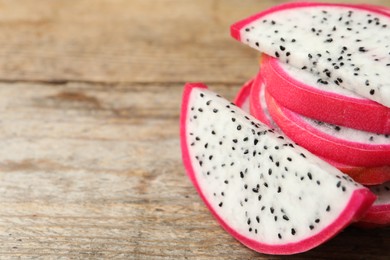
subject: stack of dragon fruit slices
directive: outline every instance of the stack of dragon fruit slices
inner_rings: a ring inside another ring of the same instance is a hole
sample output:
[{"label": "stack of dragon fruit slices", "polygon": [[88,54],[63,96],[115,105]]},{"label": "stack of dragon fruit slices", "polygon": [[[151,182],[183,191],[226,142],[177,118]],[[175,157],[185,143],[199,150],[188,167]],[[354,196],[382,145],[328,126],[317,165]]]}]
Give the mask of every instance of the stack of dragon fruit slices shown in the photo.
[{"label": "stack of dragon fruit slices", "polygon": [[[372,18],[369,12],[389,12],[386,8],[363,5],[356,5],[357,12],[347,11],[333,14],[332,9],[335,5],[304,4],[305,7],[315,7],[320,15],[312,15],[316,20],[333,21],[325,26],[308,28],[306,24],[289,24],[296,14],[291,9],[303,7],[298,3],[279,6],[275,9],[247,19],[232,26],[232,35],[239,40],[263,52],[260,61],[259,73],[242,87],[235,99],[236,104],[270,127],[282,132],[295,142],[350,176],[356,181],[367,186],[378,198],[369,211],[357,224],[363,227],[381,227],[390,225],[390,94],[389,90],[390,60],[390,29],[377,18]],[[362,33],[372,27],[378,27],[379,33],[371,43],[372,33]],[[298,30],[300,25],[309,34],[303,35],[291,34],[291,28]],[[329,49],[319,50],[315,38],[319,38],[321,46],[330,44]],[[288,16],[280,16],[279,12],[286,12]],[[298,41],[303,41],[303,45],[295,46]],[[334,37],[340,37],[338,42]],[[298,51],[297,56],[292,55]]]},{"label": "stack of dragon fruit slices", "polygon": [[296,254],[315,248],[330,239],[350,224],[356,224],[365,227],[379,227],[388,226],[390,222],[390,41],[390,15],[385,8],[362,5],[292,2],[269,9],[234,24],[231,28],[232,37],[260,51],[262,55],[260,72],[243,86],[233,103],[212,92],[203,83],[187,83],[184,89],[180,125],[182,157],[188,176],[209,210],[225,230],[246,246],[261,253],[272,254]]}]

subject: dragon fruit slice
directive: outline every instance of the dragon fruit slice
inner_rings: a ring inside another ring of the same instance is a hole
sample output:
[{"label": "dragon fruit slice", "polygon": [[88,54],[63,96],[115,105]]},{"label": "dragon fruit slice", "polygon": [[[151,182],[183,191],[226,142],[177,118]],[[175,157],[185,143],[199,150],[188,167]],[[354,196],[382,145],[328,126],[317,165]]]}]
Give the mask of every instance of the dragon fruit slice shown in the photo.
[{"label": "dragon fruit slice", "polygon": [[362,227],[371,227],[369,228],[378,227],[390,226],[390,182],[380,185],[369,187],[370,189],[377,197],[376,201],[374,203],[364,216],[357,224]]},{"label": "dragon fruit slice", "polygon": [[263,76],[262,78],[261,73],[262,71],[259,71],[259,72],[255,78],[251,89],[250,100],[250,111],[253,116],[268,126],[272,128],[277,128],[277,126],[273,121],[268,111],[265,100],[264,83]]},{"label": "dragon fruit slice", "polygon": [[275,7],[241,21],[233,25],[231,29],[232,36],[258,50],[302,70],[308,71],[317,76],[324,82],[332,82],[357,94],[368,99],[373,100],[385,106],[390,107],[390,80],[388,76],[390,63],[390,29],[390,14],[386,11],[366,6],[342,4],[310,3],[300,3],[294,2]]},{"label": "dragon fruit slice", "polygon": [[251,88],[255,79],[256,78],[253,78],[245,83],[240,89],[235,98],[233,102],[239,107],[246,112],[249,113],[250,110],[250,106],[249,99]]},{"label": "dragon fruit slice", "polygon": [[[354,166],[337,162],[327,158],[319,157],[324,160],[338,169],[344,173],[349,175],[354,180],[364,185],[378,185],[390,181],[390,166],[370,167],[364,167]],[[259,73],[251,87],[252,91],[250,96],[247,95],[248,89],[244,92],[240,91],[237,95],[236,99],[243,100],[241,101],[247,105],[248,101],[253,109],[252,102],[254,99],[257,103],[255,107],[256,111],[250,113],[263,123],[277,131],[282,132],[277,125],[272,119],[269,114],[265,99],[265,89],[269,90],[266,88],[262,79],[261,73]],[[253,99],[254,95],[258,96],[258,98]],[[318,131],[322,131],[319,128]],[[249,86],[244,86],[247,88]],[[235,103],[239,106],[241,105]],[[248,100],[251,99],[252,101]]]},{"label": "dragon fruit slice", "polygon": [[284,137],[278,134],[218,95],[208,90],[205,85],[198,83],[186,84],[184,91],[181,116],[181,142],[183,161],[189,177],[213,215],[228,232],[245,245],[257,251],[270,254],[291,254],[306,251],[326,241],[353,221],[361,217],[376,198],[368,189],[354,182],[350,178]]},{"label": "dragon fruit slice", "polygon": [[307,149],[318,155],[346,164],[369,167],[376,166],[383,166],[390,165],[390,135],[375,134],[345,127],[341,127],[308,118],[295,113],[288,109],[279,105],[266,90],[266,100],[269,111],[273,119],[287,136],[291,138]]},{"label": "dragon fruit slice", "polygon": [[261,66],[265,80],[267,81],[267,90],[279,104],[295,112],[308,117],[329,123],[341,125],[370,132],[381,133],[383,134],[390,133],[390,108],[386,107],[368,99],[359,96],[348,90],[341,88],[332,82],[324,81],[306,71],[298,69],[281,62],[274,58],[264,55]]}]

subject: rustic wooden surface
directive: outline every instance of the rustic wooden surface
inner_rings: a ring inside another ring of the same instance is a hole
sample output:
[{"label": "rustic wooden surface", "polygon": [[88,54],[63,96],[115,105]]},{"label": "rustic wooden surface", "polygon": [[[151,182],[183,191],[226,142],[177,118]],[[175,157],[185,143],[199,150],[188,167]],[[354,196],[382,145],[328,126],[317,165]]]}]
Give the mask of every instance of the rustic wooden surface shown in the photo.
[{"label": "rustic wooden surface", "polygon": [[[228,28],[231,23],[252,13],[283,1],[237,0],[49,0],[0,0],[0,259],[15,258],[60,258],[189,259],[271,259],[243,247],[218,226],[201,201],[187,178],[181,162],[178,121],[183,83],[187,81],[203,81],[227,97],[232,98],[240,85],[257,71],[257,53],[231,39]],[[390,229],[364,230],[349,228],[334,239],[316,249],[294,258],[390,259]],[[390,6],[389,0],[377,0],[370,3]]]}]

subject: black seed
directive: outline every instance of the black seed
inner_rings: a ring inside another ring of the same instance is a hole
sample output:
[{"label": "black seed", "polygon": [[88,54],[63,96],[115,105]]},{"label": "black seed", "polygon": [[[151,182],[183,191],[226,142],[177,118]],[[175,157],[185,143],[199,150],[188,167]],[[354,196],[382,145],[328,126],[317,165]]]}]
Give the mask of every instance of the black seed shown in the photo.
[{"label": "black seed", "polygon": [[341,127],[337,126],[336,126],[333,128],[337,131],[340,131],[341,129]]},{"label": "black seed", "polygon": [[291,234],[294,235],[296,234],[296,232],[294,228],[291,229]]},{"label": "black seed", "polygon": [[280,233],[278,233],[278,238],[281,239],[282,239],[282,237]]},{"label": "black seed", "polygon": [[344,186],[342,186],[342,191],[345,192],[346,191],[346,187]]},{"label": "black seed", "polygon": [[274,216],[275,223],[277,221],[278,217],[276,216]]},{"label": "black seed", "polygon": [[251,221],[249,218],[247,221],[248,226],[249,224],[250,226]]},{"label": "black seed", "polygon": [[280,47],[279,47],[281,51],[284,51],[286,48],[285,47],[281,45]]},{"label": "black seed", "polygon": [[312,56],[309,52],[308,56],[310,60],[312,57]]},{"label": "black seed", "polygon": [[258,193],[259,191],[259,189],[258,188],[254,188],[251,190],[255,193]]},{"label": "black seed", "polygon": [[338,189],[341,185],[341,181],[339,181],[336,185],[336,186]]},{"label": "black seed", "polygon": [[329,42],[329,43],[333,41],[333,39],[331,38],[329,38],[325,40],[325,42]]},{"label": "black seed", "polygon": [[275,161],[275,165],[278,167],[279,167],[280,163],[277,161],[276,163]]},{"label": "black seed", "polygon": [[307,175],[310,180],[312,180],[312,175],[309,171],[307,174]]},{"label": "black seed", "polygon": [[302,153],[299,154],[304,158],[306,158],[306,156]]},{"label": "black seed", "polygon": [[209,157],[209,160],[212,160],[213,156],[211,154]]},{"label": "black seed", "polygon": [[252,232],[252,228],[249,228],[249,232]]},{"label": "black seed", "polygon": [[227,184],[228,184],[228,180],[225,180],[224,183]]},{"label": "black seed", "polygon": [[276,192],[281,193],[281,187],[279,185],[278,190],[278,191]]},{"label": "black seed", "polygon": [[287,57],[290,56],[291,53],[290,52],[286,52],[286,55]]},{"label": "black seed", "polygon": [[259,216],[256,216],[256,220],[259,224],[260,223],[260,219]]},{"label": "black seed", "polygon": [[320,219],[317,219],[316,218],[315,223],[319,223],[320,221]]},{"label": "black seed", "polygon": [[234,118],[232,118],[232,122],[235,122],[237,120]]},{"label": "black seed", "polygon": [[271,167],[268,171],[268,174],[271,175],[272,175],[272,171]]},{"label": "black seed", "polygon": [[300,69],[304,70],[307,69],[307,66],[304,66]]},{"label": "black seed", "polygon": [[200,93],[200,97],[204,97],[204,94],[202,93]]},{"label": "black seed", "polygon": [[359,50],[361,52],[367,52],[367,50],[363,47],[359,47],[358,51]]},{"label": "black seed", "polygon": [[269,157],[269,158],[273,163],[273,158],[271,154]]},{"label": "black seed", "polygon": [[287,157],[287,160],[291,162],[293,160],[289,157]]},{"label": "black seed", "polygon": [[242,127],[240,126],[242,125],[238,125],[237,128],[237,130],[241,130]]},{"label": "black seed", "polygon": [[247,189],[248,187],[247,183],[246,185],[245,183],[244,188]]},{"label": "black seed", "polygon": [[239,141],[236,139],[231,140],[235,143],[237,143]]},{"label": "black seed", "polygon": [[222,207],[223,205],[223,203],[221,201],[219,204],[219,207]]},{"label": "black seed", "polygon": [[367,86],[371,85],[369,84],[369,80],[366,80],[365,83],[366,87]]},{"label": "black seed", "polygon": [[211,133],[214,135],[216,134],[214,130],[213,129]]},{"label": "black seed", "polygon": [[264,186],[268,188],[268,185],[265,181]]},{"label": "black seed", "polygon": [[315,228],[313,227],[315,226],[311,225],[309,226],[310,230],[313,230]]},{"label": "black seed", "polygon": [[250,28],[246,28],[245,31],[248,32],[250,31]]},{"label": "black seed", "polygon": [[327,212],[331,211],[330,210],[330,205],[328,205],[326,209]]},{"label": "black seed", "polygon": [[215,113],[219,112],[217,111],[219,110],[214,108],[213,111]]},{"label": "black seed", "polygon": [[278,52],[275,52],[275,55],[278,59],[280,56]]},{"label": "black seed", "polygon": [[221,195],[224,196],[224,192],[221,192]]},{"label": "black seed", "polygon": [[371,89],[369,93],[371,94],[369,95],[374,95],[375,91],[374,89]]},{"label": "black seed", "polygon": [[272,206],[270,209],[271,214],[275,213],[274,212],[274,208]]},{"label": "black seed", "polygon": [[260,194],[258,197],[259,202],[262,198],[262,196]]},{"label": "black seed", "polygon": [[261,208],[262,211],[266,209],[265,208],[267,207],[263,206]]},{"label": "black seed", "polygon": [[248,154],[249,152],[249,150],[246,150],[245,149],[244,154]]},{"label": "black seed", "polygon": [[289,221],[289,218],[285,215],[283,215],[283,219],[287,221]]},{"label": "black seed", "polygon": [[315,182],[319,185],[320,185],[320,181],[318,180]]},{"label": "black seed", "polygon": [[240,175],[241,176],[239,177],[244,178],[244,174],[241,170]]}]

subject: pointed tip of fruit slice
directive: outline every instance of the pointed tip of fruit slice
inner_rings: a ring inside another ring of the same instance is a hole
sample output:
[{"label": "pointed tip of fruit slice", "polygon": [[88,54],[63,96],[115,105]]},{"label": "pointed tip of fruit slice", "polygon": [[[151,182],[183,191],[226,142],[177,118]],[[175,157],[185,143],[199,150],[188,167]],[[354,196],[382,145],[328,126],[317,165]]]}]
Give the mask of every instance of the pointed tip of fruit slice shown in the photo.
[{"label": "pointed tip of fruit slice", "polygon": [[[292,229],[293,234],[287,234],[291,239],[284,242],[280,242],[282,238],[278,233],[279,240],[277,236],[271,239],[265,234],[258,236],[247,231],[247,217],[242,223],[243,210],[239,210],[239,205],[238,201],[234,202],[233,208],[238,209],[238,211],[233,212],[229,210],[227,205],[218,204],[220,202],[213,198],[212,193],[215,187],[224,189],[228,183],[228,177],[237,171],[225,173],[231,168],[220,168],[211,174],[225,174],[209,178],[206,172],[207,168],[202,168],[202,164],[199,160],[196,155],[199,147],[203,153],[204,143],[192,145],[193,140],[195,142],[214,136],[213,129],[223,133],[221,137],[230,140],[229,131],[244,131],[249,134],[253,132],[255,126],[248,123],[251,122],[256,125],[256,121],[248,115],[237,108],[233,108],[228,101],[223,100],[219,97],[204,89],[206,85],[200,84],[187,84],[183,95],[183,99],[181,121],[181,142],[183,161],[189,177],[203,200],[209,209],[225,230],[242,243],[252,249],[259,252],[269,254],[293,254],[303,252],[311,249],[321,244],[335,235],[352,222],[359,218],[368,208],[373,203],[375,196],[367,189],[353,182],[346,177],[344,182],[340,172],[316,159],[315,157],[308,159],[301,159],[309,157],[309,153],[304,157],[298,154],[293,160],[299,162],[299,160],[313,160],[308,162],[316,173],[312,176],[309,172],[307,182],[314,187],[320,187],[320,181],[316,184],[311,182],[326,175],[324,180],[330,178],[333,180],[330,187],[339,194],[343,196],[343,200],[337,195],[337,205],[332,204],[332,208],[326,209],[327,214],[321,217],[321,225],[311,233],[308,226],[305,225],[303,229],[298,229],[297,237]],[[275,133],[264,126],[259,126],[260,136],[258,137],[254,134],[254,140],[262,136],[263,139],[258,142],[266,142],[263,144],[278,145],[283,145],[283,149],[287,149],[285,154],[289,154],[296,150],[301,152],[302,148],[290,148],[288,140],[282,139],[280,135]],[[231,195],[237,196],[243,195],[244,189],[237,193],[235,189],[241,187],[243,177],[235,177],[230,176],[229,180],[233,186],[233,190],[225,190],[227,196],[231,196],[227,193],[232,191]],[[296,218],[293,213],[298,209],[282,202],[282,208],[275,208],[279,211],[289,214],[290,221]],[[333,198],[335,192],[329,192],[327,188],[326,194],[320,193],[318,203],[324,203],[322,210],[325,211],[327,200]],[[284,193],[278,193],[282,190],[268,192],[268,185],[264,185],[267,187],[263,200],[268,201],[274,201],[274,195],[279,194],[280,198],[284,198]],[[259,226],[258,228],[265,228],[273,225],[272,230],[259,230],[259,232],[271,233],[274,237],[276,235],[273,230],[278,230],[277,222],[271,217],[270,222],[264,226]],[[297,179],[291,174],[287,176],[287,172],[285,178],[295,183],[289,191],[296,192],[296,185],[303,182]],[[260,208],[256,207],[254,214],[260,214],[263,222],[270,218],[269,213],[261,213]],[[239,121],[240,129],[234,127],[229,129],[229,126],[236,126],[237,122],[232,124],[231,115],[236,115]],[[336,182],[343,182],[347,189],[347,193],[343,187],[343,192],[338,188],[336,188]],[[300,224],[303,220],[305,224],[315,220],[315,216],[309,217],[309,222],[305,222],[302,218],[300,211],[298,219]],[[257,201],[257,190],[250,189],[250,194],[255,194],[255,201]],[[327,168],[331,173],[324,175],[318,171],[323,171]],[[226,154],[222,154],[220,158],[213,158],[219,162],[222,158],[227,158]],[[287,216],[282,223],[298,224],[294,222],[289,222]],[[205,128],[209,136],[197,135],[203,132]],[[254,173],[259,174],[258,170],[249,170],[249,174]],[[241,158],[241,151],[237,160],[247,160]],[[326,183],[321,183],[321,187],[328,187]],[[214,142],[209,145],[213,145],[217,146],[219,142]],[[237,162],[240,168],[241,163],[236,161],[233,157],[233,162]],[[208,106],[214,102],[218,105],[216,106]],[[275,167],[270,161],[268,167]],[[304,165],[298,162],[300,170]],[[216,122],[214,125],[214,120],[219,120],[222,118],[221,122]],[[272,182],[277,177],[269,177]],[[232,157],[237,156],[237,153],[232,153]],[[224,153],[225,149],[223,149],[218,153]],[[260,158],[262,164],[265,158]],[[322,165],[318,169],[316,165],[318,164]],[[270,206],[271,212],[273,215],[272,205]],[[194,91],[198,87],[201,91]],[[289,186],[284,186],[284,189],[288,189]],[[199,122],[199,117],[204,121]],[[324,216],[328,214],[330,214],[328,218]],[[228,118],[223,115],[230,115]],[[329,194],[332,197],[326,198]],[[264,146],[259,144],[259,148]],[[313,205],[318,205],[312,201]],[[214,126],[220,128],[214,129]],[[268,138],[273,139],[270,142]],[[278,155],[274,154],[276,159]],[[254,182],[250,185],[256,185]],[[319,220],[314,223],[320,223]],[[212,100],[209,104],[208,100]],[[215,156],[219,156],[216,152]],[[250,209],[254,209],[251,205]],[[248,159],[252,157],[251,154]],[[200,116],[195,118],[196,115]]]}]

